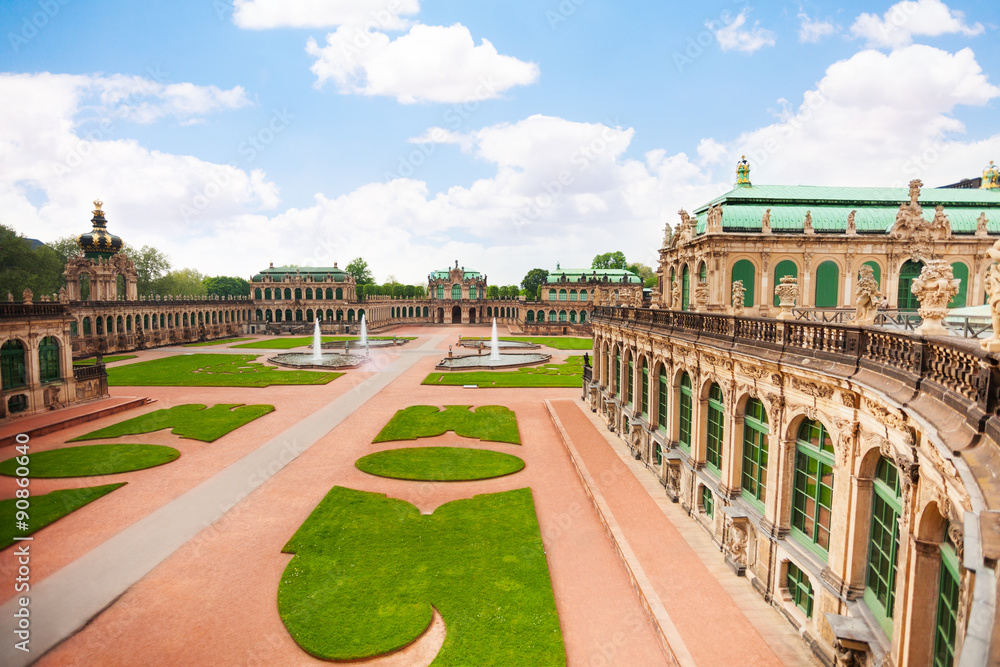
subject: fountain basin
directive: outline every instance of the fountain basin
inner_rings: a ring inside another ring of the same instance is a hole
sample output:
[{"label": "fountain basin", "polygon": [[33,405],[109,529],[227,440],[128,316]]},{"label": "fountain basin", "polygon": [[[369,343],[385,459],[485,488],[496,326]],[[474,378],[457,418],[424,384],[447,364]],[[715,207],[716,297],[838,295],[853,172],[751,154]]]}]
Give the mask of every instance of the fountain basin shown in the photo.
[{"label": "fountain basin", "polygon": [[[497,343],[499,350],[510,349],[540,349],[542,345],[525,342],[517,341],[501,341]],[[459,344],[460,346],[474,349],[478,348],[481,342],[483,349],[492,349],[492,345],[491,341],[474,339],[462,339]]]},{"label": "fountain basin", "polygon": [[492,359],[487,355],[463,355],[442,359],[434,370],[493,370],[507,368],[523,367],[544,364],[551,360],[551,355],[538,353],[501,354],[498,359]]},{"label": "fountain basin", "polygon": [[[391,347],[404,344],[408,341],[403,339],[391,340],[377,340],[369,339],[367,346],[371,348]],[[343,350],[345,341],[335,341],[331,342],[325,342],[320,345],[323,350],[334,350],[339,349]],[[359,340],[345,342],[349,343],[349,348],[358,349],[363,349],[366,347],[361,344]]]},{"label": "fountain basin", "polygon": [[280,366],[302,369],[313,369],[326,370],[346,368],[357,368],[367,362],[370,358],[357,355],[323,353],[317,360],[312,353],[284,353],[267,359],[271,362]]}]

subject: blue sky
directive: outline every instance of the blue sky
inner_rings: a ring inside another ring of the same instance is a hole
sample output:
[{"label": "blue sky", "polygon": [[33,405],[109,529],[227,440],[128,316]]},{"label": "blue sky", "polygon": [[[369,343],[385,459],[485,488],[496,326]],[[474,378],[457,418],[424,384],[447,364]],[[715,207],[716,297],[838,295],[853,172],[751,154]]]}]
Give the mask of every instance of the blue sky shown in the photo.
[{"label": "blue sky", "polygon": [[328,264],[365,256],[378,278],[422,282],[429,271],[458,262],[489,274],[491,283],[517,282],[532,267],[588,266],[593,255],[615,249],[654,267],[665,224],[675,225],[680,207],[690,209],[729,189],[740,154],[750,156],[753,182],[901,186],[914,177],[936,186],[975,175],[1000,154],[997,108],[1000,103],[1000,5],[933,0],[893,3],[625,3],[602,0],[440,2],[413,0],[237,0],[107,3],[97,0],[4,0],[0,5],[0,88],[7,103],[0,116],[0,222],[44,241],[87,230],[92,198],[103,197],[111,229],[134,245],[154,244],[168,253],[175,267],[247,277],[269,263]]}]

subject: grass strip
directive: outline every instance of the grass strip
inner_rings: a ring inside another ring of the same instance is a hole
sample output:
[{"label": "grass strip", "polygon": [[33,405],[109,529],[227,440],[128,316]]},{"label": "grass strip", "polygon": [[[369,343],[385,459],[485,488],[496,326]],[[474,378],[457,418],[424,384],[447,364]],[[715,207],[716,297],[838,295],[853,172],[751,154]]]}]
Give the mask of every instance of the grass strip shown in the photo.
[{"label": "grass strip", "polygon": [[375,443],[404,440],[413,440],[424,437],[436,437],[452,430],[458,436],[520,445],[520,441],[515,413],[505,406],[481,406],[472,411],[469,405],[445,406],[443,410],[434,406],[418,405],[399,410],[373,441]]},{"label": "grass strip", "polygon": [[[137,358],[137,355],[115,355],[111,356],[106,356],[102,358],[102,363],[106,364],[124,360]],[[72,361],[74,366],[81,366],[96,365],[96,358],[88,359],[76,360]]]},{"label": "grass strip", "polygon": [[579,388],[582,382],[583,356],[573,356],[561,364],[548,364],[508,371],[433,372],[422,381],[422,385],[435,385],[454,386],[475,385],[481,388],[520,388],[543,387],[555,388],[566,387]]},{"label": "grass strip", "polygon": [[[251,343],[247,343],[231,346],[235,348],[258,349],[288,349],[305,346],[311,346],[313,339],[312,335],[304,337],[285,338],[277,337],[270,339]],[[357,336],[322,336],[321,338],[323,343],[339,342],[348,341],[356,342],[361,339]],[[393,340],[393,336],[369,336],[369,340]],[[417,337],[408,337],[398,336],[395,340],[413,340]]]},{"label": "grass strip", "polygon": [[197,347],[221,345],[231,343],[243,341],[252,340],[252,338],[246,337],[241,338],[228,338],[185,344],[181,347]]},{"label": "grass strip", "polygon": [[446,638],[432,665],[564,665],[566,659],[551,583],[530,489],[521,489],[448,502],[426,517],[412,504],[378,494],[334,486],[282,550],[294,555],[282,575],[277,597],[279,616],[294,639],[309,654],[325,660],[360,660],[394,651],[417,639],[431,623],[433,606],[440,612],[447,628]]},{"label": "grass strip", "polygon": [[494,478],[519,472],[525,465],[523,460],[515,456],[495,451],[448,447],[417,447],[384,451],[364,456],[356,461],[355,466],[364,472],[385,478],[425,481],[467,481]]},{"label": "grass strip", "polygon": [[[142,444],[104,444],[72,447],[43,451],[28,455],[29,461],[28,466],[30,478],[59,478],[95,476],[129,472],[155,467],[174,461],[180,456],[180,452],[169,446]],[[19,467],[17,457],[0,462],[0,474],[13,477],[18,476],[15,472]]]},{"label": "grass strip", "polygon": [[148,433],[171,427],[173,434],[183,437],[207,442],[211,442],[244,425],[275,410],[272,405],[217,404],[210,408],[200,404],[186,404],[167,409],[158,410],[94,431],[71,440],[78,441],[109,438]]},{"label": "grass strip", "polygon": [[[43,495],[31,495],[28,510],[18,510],[16,506],[16,498],[7,499],[0,501],[0,550],[15,544],[15,537],[27,537],[80,508],[126,484],[122,482],[100,486],[76,489],[57,490]],[[24,511],[28,518],[22,518],[18,513]],[[27,525],[23,528],[19,526],[22,521]]]},{"label": "grass strip", "polygon": [[166,386],[265,387],[273,385],[306,385],[325,384],[343,375],[343,373],[302,370],[278,370],[253,361],[257,355],[211,354],[189,354],[136,363],[108,369],[108,382],[110,386]]}]

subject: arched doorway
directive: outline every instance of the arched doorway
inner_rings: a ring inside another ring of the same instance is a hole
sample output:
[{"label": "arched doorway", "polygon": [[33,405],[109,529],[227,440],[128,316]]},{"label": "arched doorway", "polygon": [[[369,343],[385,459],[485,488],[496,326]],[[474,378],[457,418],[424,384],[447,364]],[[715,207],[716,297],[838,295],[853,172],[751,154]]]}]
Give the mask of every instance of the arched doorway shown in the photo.
[{"label": "arched doorway", "polygon": [[468,320],[470,324],[475,324],[477,320],[476,315],[476,310],[475,308],[471,308],[470,307],[469,312]]},{"label": "arched doorway", "polygon": [[436,323],[444,323],[444,311],[443,307],[439,307],[436,311],[435,320]]},{"label": "arched doorway", "polygon": [[462,310],[460,306],[452,306],[451,321],[453,323],[462,323]]}]

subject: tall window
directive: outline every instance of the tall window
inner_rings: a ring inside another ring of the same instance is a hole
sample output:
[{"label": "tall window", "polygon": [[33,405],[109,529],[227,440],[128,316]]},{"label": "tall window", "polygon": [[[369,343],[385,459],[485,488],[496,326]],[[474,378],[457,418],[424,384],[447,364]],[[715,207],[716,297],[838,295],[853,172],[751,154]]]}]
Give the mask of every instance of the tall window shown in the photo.
[{"label": "tall window", "polygon": [[767,415],[761,402],[756,399],[748,399],[744,413],[743,454],[741,482],[742,494],[750,500],[763,504],[766,499],[766,475],[768,459],[768,433],[769,429]]},{"label": "tall window", "polygon": [[5,390],[26,385],[25,356],[24,345],[18,340],[9,340],[0,347],[0,383]]},{"label": "tall window", "polygon": [[649,405],[649,369],[647,360],[644,356],[642,364],[642,370],[641,379],[642,383],[641,392],[641,400],[640,409],[642,417],[648,417]]},{"label": "tall window", "polygon": [[713,383],[709,392],[707,423],[706,467],[716,474],[720,473],[722,462],[722,447],[724,432],[724,407],[722,391],[719,385]]},{"label": "tall window", "polygon": [[55,338],[50,336],[42,339],[39,348],[39,357],[40,379],[43,383],[59,380],[61,376],[59,364],[59,347],[58,342]]},{"label": "tall window", "polygon": [[948,543],[941,546],[941,567],[934,640],[934,667],[949,667],[953,666],[958,610],[960,599],[960,565],[954,549]]},{"label": "tall window", "polygon": [[963,262],[956,262],[951,264],[953,272],[953,278],[959,280],[959,291],[956,295],[952,297],[948,304],[948,308],[962,307],[966,307],[967,294],[967,290],[969,279],[969,270],[968,265]]},{"label": "tall window", "polygon": [[667,424],[667,377],[664,365],[661,364],[658,377],[658,415],[657,424],[660,429],[666,430]]},{"label": "tall window", "polygon": [[898,283],[897,302],[899,310],[915,310],[919,308],[919,302],[911,290],[912,283],[919,275],[923,267],[922,263],[908,260],[901,266]]},{"label": "tall window", "polygon": [[902,510],[901,491],[897,470],[891,462],[882,457],[878,464],[873,489],[872,513],[866,582],[865,601],[874,613],[887,636],[891,636],[896,568],[899,537],[899,517]]},{"label": "tall window", "polygon": [[789,562],[787,566],[786,581],[786,586],[794,604],[802,610],[806,616],[811,618],[814,598],[812,586],[807,576],[794,564]]},{"label": "tall window", "polygon": [[[777,264],[774,271],[774,276],[773,287],[777,287],[780,283],[781,278],[789,275],[797,278],[798,267],[792,260],[783,260]],[[773,305],[778,306],[780,300],[776,293],[773,298]]]},{"label": "tall window", "polygon": [[436,288],[436,298],[439,299],[443,300],[445,298],[444,295],[444,286],[439,284]]},{"label": "tall window", "polygon": [[689,293],[690,289],[690,276],[688,266],[684,265],[682,272],[681,297],[681,310],[688,310],[690,301],[690,297]]},{"label": "tall window", "polygon": [[630,353],[629,357],[627,371],[627,383],[625,388],[626,396],[625,400],[626,404],[630,405],[633,403],[634,393],[634,358]]},{"label": "tall window", "polygon": [[476,299],[477,297],[477,289],[475,285],[470,285],[469,290],[469,298],[472,299]]},{"label": "tall window", "polygon": [[451,300],[461,300],[461,286],[457,284],[454,284],[451,289]]},{"label": "tall window", "polygon": [[714,499],[711,490],[706,486],[701,486],[701,502],[704,513],[711,519],[714,515]]},{"label": "tall window", "polygon": [[732,268],[731,274],[730,295],[733,282],[741,280],[745,289],[744,298],[744,307],[751,307],[753,304],[754,291],[755,287],[754,283],[756,271],[751,261],[747,259],[743,259],[736,262]]},{"label": "tall window", "polygon": [[684,372],[681,377],[680,384],[679,427],[679,441],[682,448],[690,452],[692,425],[692,383],[688,374]]},{"label": "tall window", "polygon": [[839,275],[840,271],[838,266],[835,262],[827,260],[820,264],[816,271],[815,296],[814,304],[818,308],[837,307],[839,298]]},{"label": "tall window", "polygon": [[615,360],[615,393],[616,397],[621,397],[621,357],[620,352],[616,351]]},{"label": "tall window", "polygon": [[794,485],[792,503],[792,533],[801,539],[815,545],[825,552],[829,549],[833,481],[834,451],[830,437],[823,424],[814,420],[805,420],[799,428],[796,443]]}]

